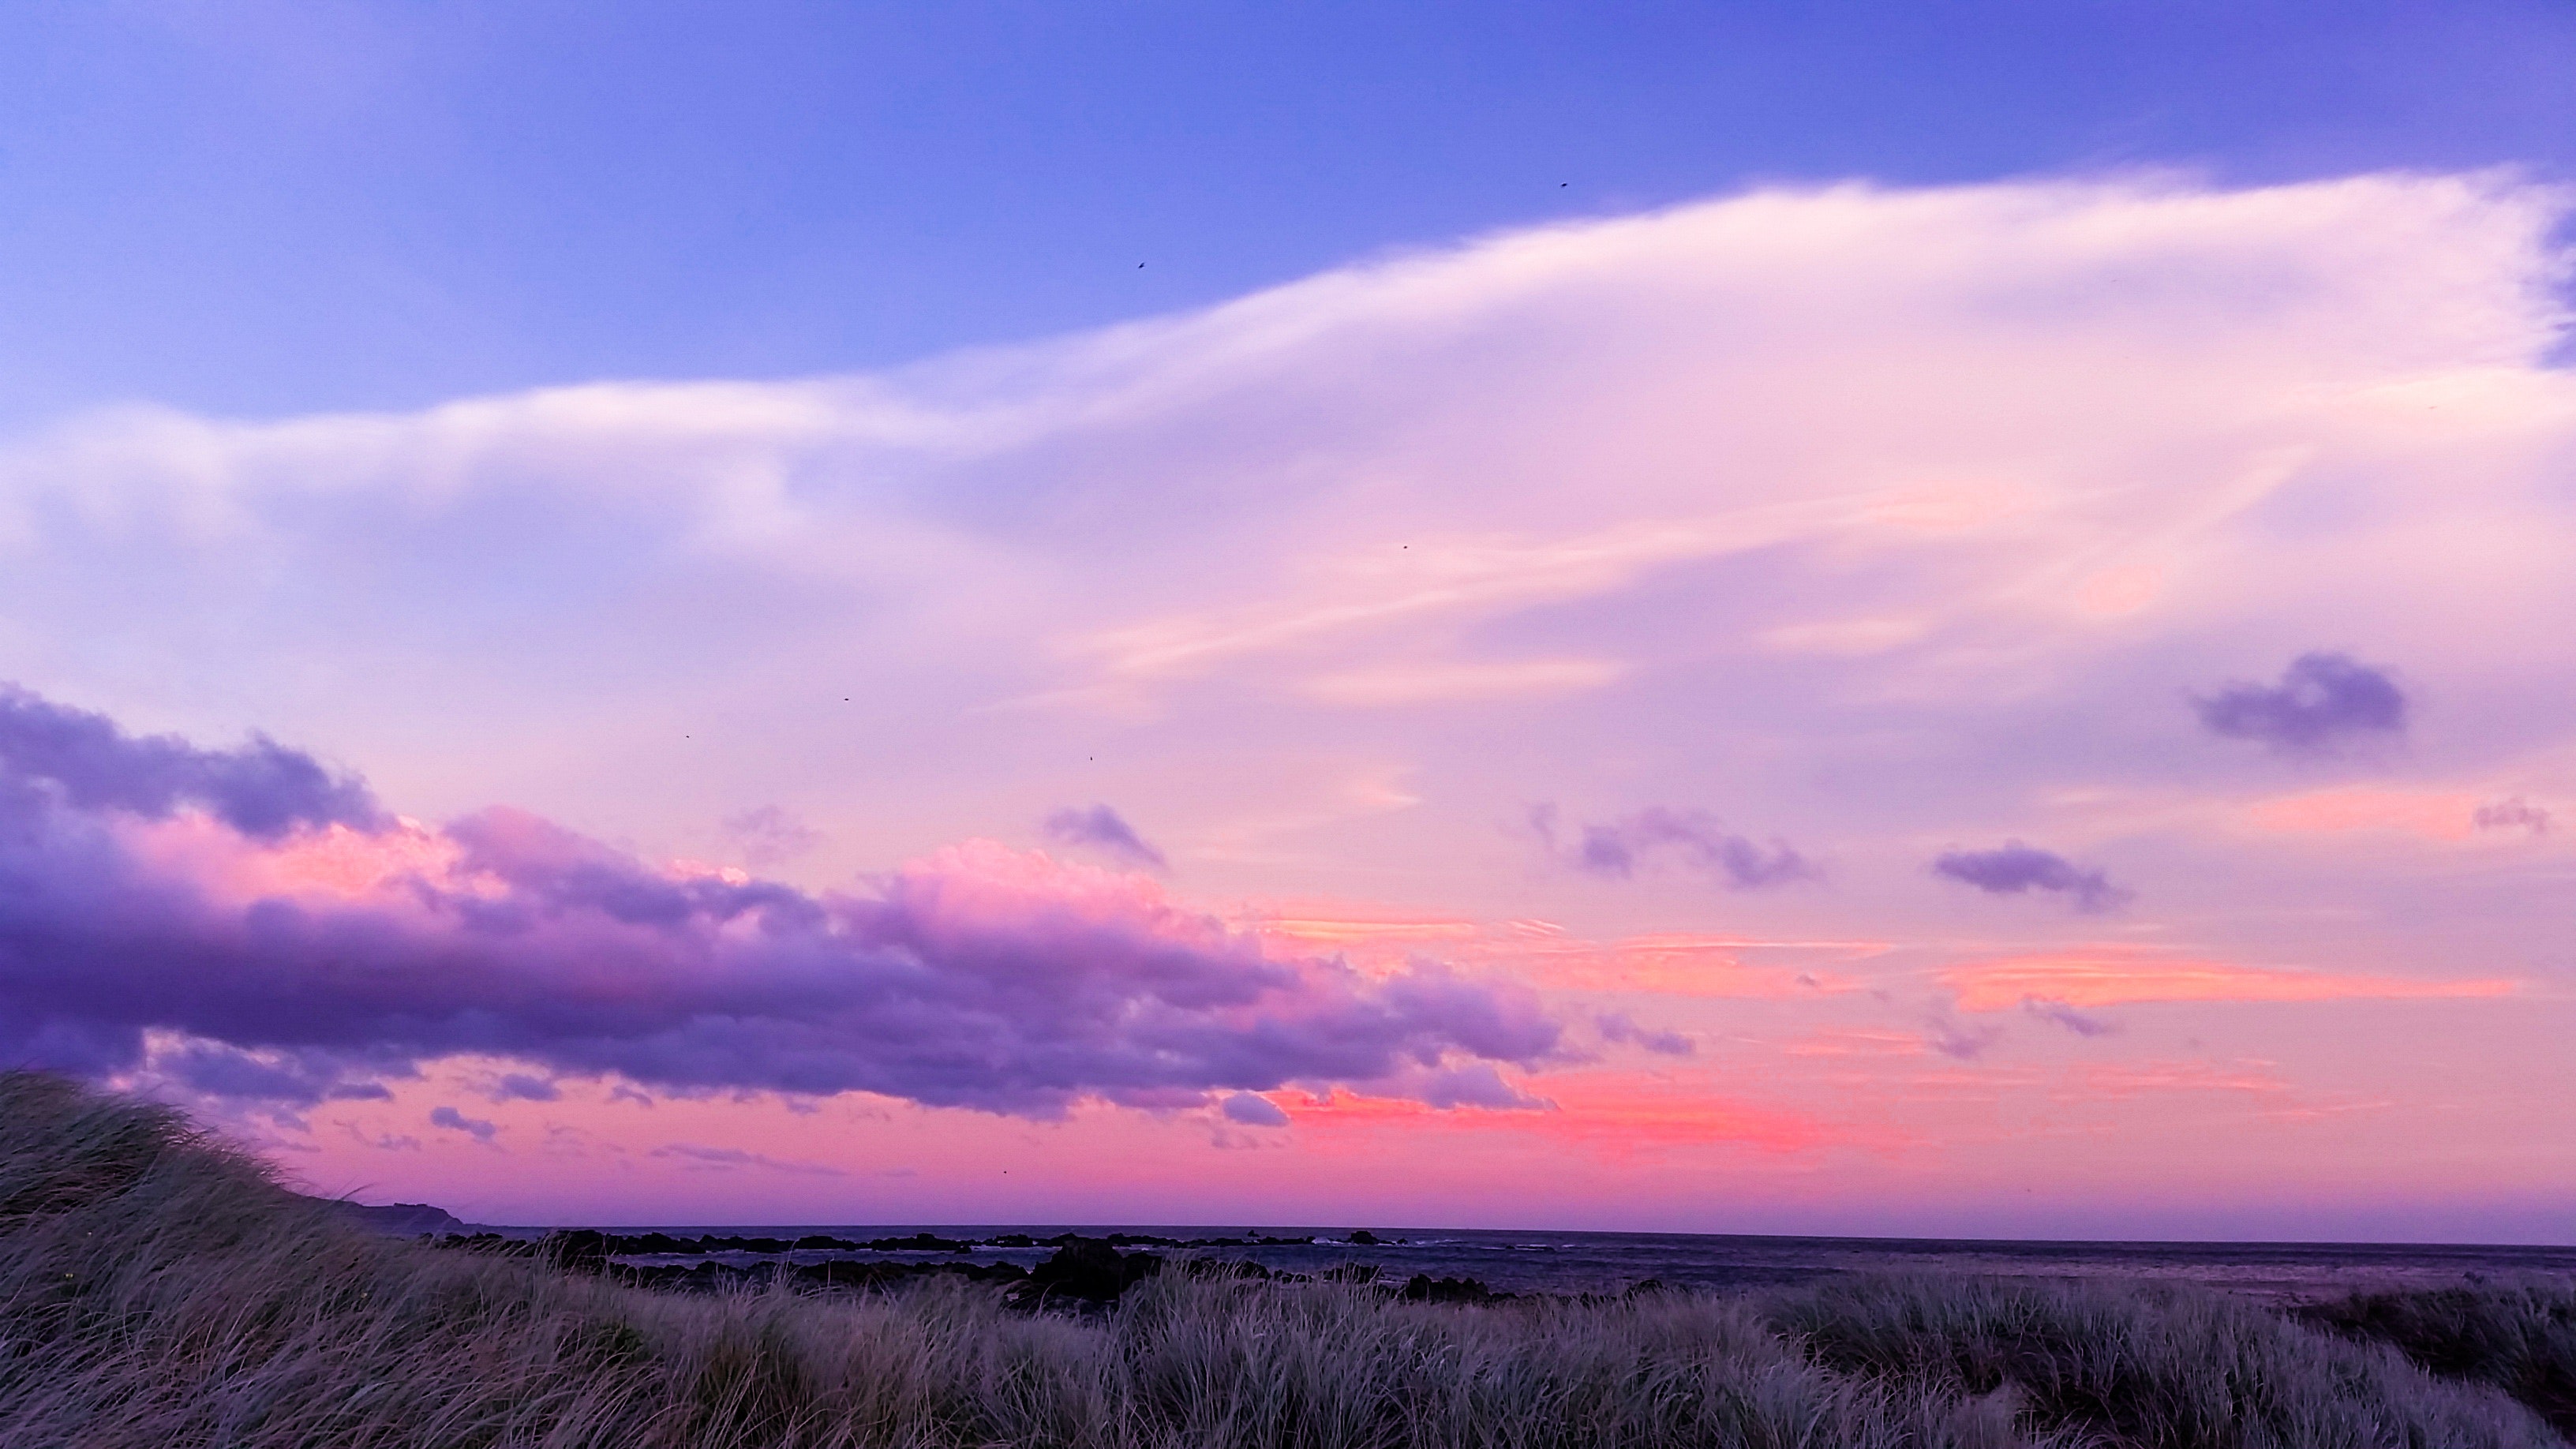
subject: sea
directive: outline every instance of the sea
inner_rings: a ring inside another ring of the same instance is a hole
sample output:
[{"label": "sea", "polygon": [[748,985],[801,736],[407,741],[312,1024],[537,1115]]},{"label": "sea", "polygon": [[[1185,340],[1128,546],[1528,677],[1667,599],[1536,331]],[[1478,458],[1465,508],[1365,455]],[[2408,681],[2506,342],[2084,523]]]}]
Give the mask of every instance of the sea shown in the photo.
[{"label": "sea", "polygon": [[[1810,1284],[1839,1277],[1927,1273],[2074,1280],[2168,1281],[2215,1288],[2274,1303],[2320,1302],[2358,1291],[2434,1288],[2539,1275],[2576,1279],[2576,1247],[2414,1244],[1999,1241],[1390,1228],[1368,1229],[1377,1242],[1355,1241],[1350,1228],[1051,1225],[877,1225],[619,1227],[617,1233],[795,1238],[818,1235],[861,1241],[926,1233],[976,1244],[967,1251],[806,1251],[783,1255],[798,1264],[831,1260],[998,1263],[1034,1267],[1055,1249],[990,1246],[989,1239],[1015,1234],[1042,1240],[1066,1233],[1194,1240],[1259,1237],[1266,1243],[1176,1248],[1147,1243],[1125,1244],[1122,1249],[1256,1262],[1267,1268],[1311,1274],[1368,1267],[1400,1283],[1414,1276],[1473,1279],[1498,1292],[1566,1294],[1621,1294],[1648,1280],[1675,1289],[1729,1290]],[[624,1258],[631,1263],[764,1262],[782,1255],[695,1253]]]}]

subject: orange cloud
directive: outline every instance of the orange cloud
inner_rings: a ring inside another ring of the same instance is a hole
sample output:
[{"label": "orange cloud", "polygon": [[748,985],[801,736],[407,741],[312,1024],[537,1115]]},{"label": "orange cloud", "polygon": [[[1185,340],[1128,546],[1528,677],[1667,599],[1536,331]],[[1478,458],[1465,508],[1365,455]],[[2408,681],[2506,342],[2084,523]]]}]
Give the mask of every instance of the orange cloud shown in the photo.
[{"label": "orange cloud", "polygon": [[2171,1002],[2306,1002],[2354,999],[2480,998],[2508,995],[2519,989],[2516,981],[2496,978],[2444,981],[2243,966],[2218,961],[2161,957],[2130,948],[2111,946],[1968,963],[1943,969],[1935,980],[1957,993],[1959,1009],[1973,1011],[2005,1010],[2032,998],[2082,1007]]}]

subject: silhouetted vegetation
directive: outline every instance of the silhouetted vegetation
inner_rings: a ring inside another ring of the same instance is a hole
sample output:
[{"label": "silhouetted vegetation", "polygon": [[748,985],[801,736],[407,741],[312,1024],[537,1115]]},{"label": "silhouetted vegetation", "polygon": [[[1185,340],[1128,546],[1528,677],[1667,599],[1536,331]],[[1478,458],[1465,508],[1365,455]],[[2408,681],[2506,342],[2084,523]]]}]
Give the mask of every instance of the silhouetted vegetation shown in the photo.
[{"label": "silhouetted vegetation", "polygon": [[[1480,1299],[1459,1281],[1375,1282],[1364,1272],[1296,1282],[1227,1270],[1149,1271],[1111,1245],[1060,1244],[1061,1265],[1002,1284],[932,1273],[842,1286],[775,1272],[768,1286],[687,1294],[640,1287],[607,1270],[603,1244],[573,1236],[462,1253],[370,1233],[345,1214],[280,1190],[263,1167],[165,1110],[27,1073],[0,1075],[0,1445],[92,1449],[297,1446],[798,1446],[1080,1446],[1084,1449],[1303,1449],[1307,1446],[2075,1446],[2080,1445],[2536,1447],[2561,1443],[2533,1411],[2566,1381],[2565,1288],[2360,1300],[2305,1320],[2199,1291],[1925,1277],[1854,1282],[1758,1298],[1647,1291],[1613,1299]],[[1027,1292],[1041,1278],[1087,1291]]]}]

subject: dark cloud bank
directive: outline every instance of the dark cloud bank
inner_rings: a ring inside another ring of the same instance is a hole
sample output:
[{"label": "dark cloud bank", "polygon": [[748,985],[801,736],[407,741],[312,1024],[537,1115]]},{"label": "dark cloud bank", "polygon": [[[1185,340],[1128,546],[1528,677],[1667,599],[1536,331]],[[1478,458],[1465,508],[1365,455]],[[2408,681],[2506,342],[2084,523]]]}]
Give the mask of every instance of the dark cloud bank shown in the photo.
[{"label": "dark cloud bank", "polygon": [[2292,661],[2276,684],[2233,681],[2211,696],[2193,698],[2193,704],[2203,726],[2219,736],[2260,742],[2287,752],[2318,752],[2359,740],[2398,735],[2406,727],[2409,703],[2403,691],[2385,672],[2337,652],[2309,652]]},{"label": "dark cloud bank", "polygon": [[[533,815],[492,809],[429,834],[389,820],[361,783],[262,738],[229,752],[122,734],[111,721],[11,690],[0,694],[0,1061],[106,1074],[144,1065],[147,1028],[185,1036],[149,1065],[208,1093],[291,1102],[384,1095],[379,1080],[443,1055],[486,1052],[564,1075],[618,1075],[667,1090],[869,1091],[936,1104],[1045,1116],[1089,1095],[1145,1107],[1223,1102],[1234,1121],[1271,1120],[1238,1094],[1298,1083],[1376,1084],[1388,1091],[1550,1058],[1561,1030],[1528,995],[1423,964],[1379,980],[1327,959],[1276,960],[1212,919],[1172,907],[1132,878],[1068,874],[995,847],[950,852],[883,877],[870,892],[817,894],[741,876],[675,879]],[[133,824],[201,812],[264,852],[338,825],[361,835],[358,846],[419,846],[453,861],[398,874],[391,888],[344,900],[257,898],[152,859],[132,845]],[[514,1096],[551,1090],[536,1078],[508,1078]]]},{"label": "dark cloud bank", "polygon": [[2054,853],[2015,840],[1992,850],[1947,852],[1937,857],[1931,868],[1935,873],[1990,894],[2046,893],[2066,896],[2079,911],[2096,912],[2111,909],[2133,898],[2133,893],[2112,883],[2103,870],[2083,868]]}]

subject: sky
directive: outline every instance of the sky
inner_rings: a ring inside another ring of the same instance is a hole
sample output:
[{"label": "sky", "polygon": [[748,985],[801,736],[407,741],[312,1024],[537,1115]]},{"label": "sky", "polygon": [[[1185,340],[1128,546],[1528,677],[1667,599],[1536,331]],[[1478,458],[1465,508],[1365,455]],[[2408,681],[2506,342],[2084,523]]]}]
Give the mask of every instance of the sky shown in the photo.
[{"label": "sky", "polygon": [[0,1056],[179,1101],[313,1189],[508,1223],[1374,1225],[1985,1236],[2576,1242],[2576,642],[2576,384],[2568,341],[2576,12],[2554,4],[1385,7],[261,6],[25,4],[0,13],[0,1016]]}]

